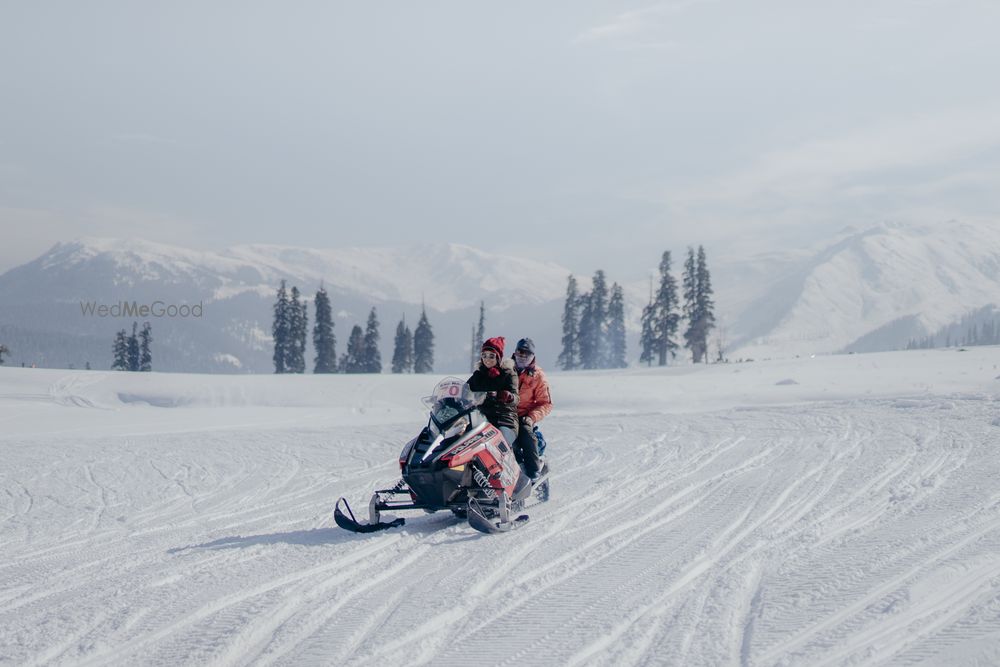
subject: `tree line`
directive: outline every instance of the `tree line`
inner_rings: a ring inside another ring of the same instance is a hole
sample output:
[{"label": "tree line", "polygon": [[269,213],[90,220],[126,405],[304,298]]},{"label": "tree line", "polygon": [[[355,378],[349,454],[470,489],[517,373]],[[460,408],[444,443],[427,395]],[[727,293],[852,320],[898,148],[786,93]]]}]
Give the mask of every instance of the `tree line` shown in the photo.
[{"label": "tree line", "polygon": [[[379,322],[375,306],[370,310],[364,330],[359,324],[354,325],[349,335],[345,353],[338,359],[336,353],[336,341],[330,298],[322,285],[314,297],[315,322],[312,332],[315,353],[313,373],[381,373],[383,367],[379,344]],[[275,373],[304,373],[306,367],[305,354],[308,331],[307,302],[295,285],[289,290],[282,279],[273,308],[272,334],[274,343],[273,360]],[[434,334],[426,314],[426,308],[422,306],[422,313],[415,330],[411,332],[403,317],[397,326],[391,368],[392,373],[433,373],[434,353]]]},{"label": "tree line", "polygon": [[111,370],[148,372],[152,370],[152,363],[151,344],[153,339],[149,322],[145,322],[141,330],[138,329],[138,323],[133,321],[132,334],[128,335],[126,329],[122,329],[117,332],[113,345],[113,360]]},{"label": "tree line", "polygon": [[569,276],[562,320],[563,329],[562,348],[556,364],[564,370],[611,368],[622,368],[627,367],[624,316],[624,293],[620,285],[613,283],[609,291],[604,270],[597,270],[592,279],[590,292],[581,293],[575,276]]},{"label": "tree line", "polygon": [[905,346],[905,350],[922,349],[931,349],[943,346],[949,348],[954,346],[965,347],[988,345],[1000,345],[1000,322],[991,317],[985,321],[976,322],[976,316],[965,316],[959,324],[946,327],[940,332],[920,338],[911,338]]},{"label": "tree line", "polygon": [[[651,366],[655,362],[662,367],[675,357],[680,346],[678,335],[682,322],[688,323],[683,333],[684,346],[691,351],[693,363],[708,362],[708,336],[715,327],[713,292],[704,248],[699,246],[697,252],[689,246],[682,276],[680,297],[676,278],[671,273],[672,260],[670,251],[663,252],[659,266],[660,279],[655,293],[651,284],[649,301],[642,311],[639,360]],[[557,363],[563,370],[627,367],[624,314],[624,295],[621,287],[614,282],[609,293],[604,270],[598,270],[593,277],[591,291],[581,294],[575,276],[569,276],[562,320],[562,348]]]}]

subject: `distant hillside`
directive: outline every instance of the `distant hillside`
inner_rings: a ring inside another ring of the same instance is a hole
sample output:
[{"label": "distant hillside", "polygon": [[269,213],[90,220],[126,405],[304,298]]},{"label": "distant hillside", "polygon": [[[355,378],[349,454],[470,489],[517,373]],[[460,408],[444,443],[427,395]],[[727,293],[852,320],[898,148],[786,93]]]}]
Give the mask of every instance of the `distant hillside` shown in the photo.
[{"label": "distant hillside", "polygon": [[414,327],[424,301],[436,338],[436,371],[451,372],[467,371],[472,324],[477,321],[480,298],[486,302],[489,331],[511,336],[534,335],[546,357],[558,355],[560,300],[569,270],[556,265],[511,257],[494,257],[474,248],[453,244],[390,248],[320,250],[264,245],[240,246],[217,252],[196,251],[138,240],[86,239],[58,244],[37,259],[0,275],[0,331],[6,331],[11,352],[9,364],[24,361],[45,365],[108,368],[113,331],[130,325],[134,317],[104,318],[83,314],[81,303],[203,304],[202,318],[150,317],[154,333],[155,367],[161,370],[271,373],[271,310],[277,286],[282,278],[295,285],[310,299],[322,283],[331,295],[339,353],[344,351],[351,326],[364,323],[370,308],[376,306],[381,324],[383,359],[391,359],[392,337],[401,316]]},{"label": "distant hillside", "polygon": [[958,322],[972,312],[1000,302],[1000,227],[950,222],[935,225],[885,224],[844,236],[790,269],[737,316],[731,356],[758,357],[837,352],[847,350],[861,352],[904,348],[910,339],[922,336]]},{"label": "distant hillside", "polygon": [[[415,247],[318,249],[247,244],[216,252],[198,251],[135,240],[86,239],[58,244],[37,259],[0,275],[0,339],[12,349],[7,364],[26,362],[52,367],[109,367],[113,333],[138,318],[98,318],[81,312],[81,303],[203,304],[202,318],[150,318],[154,333],[154,365],[158,370],[272,373],[270,328],[275,290],[282,278],[299,287],[310,300],[322,283],[332,296],[339,355],[354,324],[363,324],[372,305],[381,320],[382,354],[387,369],[396,325],[402,315],[413,328],[424,302],[436,337],[436,373],[460,373],[468,371],[471,335],[481,299],[487,303],[487,335],[533,336],[543,365],[552,370],[560,350],[563,301],[569,269],[555,263],[492,255],[468,246],[446,244]],[[909,341],[960,325],[963,316],[1000,305],[1000,227],[951,222],[937,225],[884,224],[865,230],[846,229],[816,249],[794,249],[747,257],[717,258],[707,249],[716,295],[718,331],[711,337],[711,357],[720,338],[730,359],[903,349]],[[625,282],[629,362],[636,364],[640,311],[649,298],[649,279],[608,275],[609,281]],[[651,249],[649,257],[636,258],[637,273],[646,265],[654,273],[662,249]],[[581,291],[588,291],[594,269],[576,274]],[[671,248],[679,281],[685,248]],[[683,350],[676,363],[688,363],[689,355]],[[308,349],[306,366],[311,368],[313,353]]]}]

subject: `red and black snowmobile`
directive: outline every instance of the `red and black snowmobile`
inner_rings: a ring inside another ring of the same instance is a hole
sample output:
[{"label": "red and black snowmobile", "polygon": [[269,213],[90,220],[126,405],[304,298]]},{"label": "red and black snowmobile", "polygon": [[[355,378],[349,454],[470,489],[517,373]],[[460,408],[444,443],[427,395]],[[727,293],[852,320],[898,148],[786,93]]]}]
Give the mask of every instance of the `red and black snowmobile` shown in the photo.
[{"label": "red and black snowmobile", "polygon": [[368,523],[358,522],[344,497],[338,500],[334,515],[336,523],[342,528],[355,532],[372,532],[403,525],[404,518],[381,518],[384,511],[417,509],[431,512],[448,509],[481,532],[492,533],[508,531],[528,521],[528,515],[518,514],[532,497],[541,502],[549,500],[548,466],[543,467],[542,476],[533,482],[522,470],[511,448],[498,429],[485,419],[477,408],[486,394],[472,392],[463,380],[449,376],[437,384],[433,394],[423,400],[430,410],[429,422],[418,436],[405,445],[399,457],[402,477],[394,487],[375,491],[369,503]]}]

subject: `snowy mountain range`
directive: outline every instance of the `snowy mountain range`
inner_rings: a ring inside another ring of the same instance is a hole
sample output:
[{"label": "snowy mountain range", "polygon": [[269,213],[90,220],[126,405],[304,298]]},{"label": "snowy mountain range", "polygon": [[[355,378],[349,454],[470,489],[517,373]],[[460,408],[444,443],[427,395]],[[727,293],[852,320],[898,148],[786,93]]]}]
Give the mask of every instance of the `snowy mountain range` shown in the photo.
[{"label": "snowy mountain range", "polygon": [[924,336],[961,320],[964,315],[984,310],[989,317],[1000,303],[1000,225],[977,225],[955,221],[931,225],[886,223],[861,231],[850,229],[813,252],[786,262],[780,271],[768,272],[761,268],[760,260],[748,262],[763,276],[757,287],[763,289],[745,304],[731,304],[727,311],[733,314],[731,348],[744,357],[783,356],[852,351],[861,352],[900,349],[911,339]]},{"label": "snowy mountain range", "polygon": [[[283,278],[311,298],[322,283],[332,296],[339,353],[353,324],[362,324],[374,305],[381,320],[383,362],[388,365],[396,323],[403,317],[413,327],[424,303],[436,335],[436,371],[467,371],[472,327],[477,322],[480,299],[487,304],[487,332],[515,338],[531,334],[551,368],[559,351],[565,281],[573,270],[557,263],[496,256],[468,246],[447,244],[406,247],[322,249],[264,245],[242,245],[212,253],[137,240],[85,238],[55,246],[35,260],[0,275],[0,340],[11,349],[10,362],[57,366],[107,368],[114,331],[131,326],[136,317],[100,317],[86,308],[130,302],[168,306],[202,304],[202,317],[152,317],[158,369],[227,372],[271,372],[271,307],[277,285]],[[910,340],[956,322],[967,314],[1000,305],[1000,227],[950,222],[931,226],[886,223],[866,230],[847,229],[819,247],[729,259],[709,257],[716,297],[719,336],[729,358],[758,358],[902,348]],[[648,278],[626,281],[630,359],[638,358],[635,336],[639,315],[649,293]],[[586,291],[594,268],[575,273]],[[674,248],[674,268],[679,275],[684,249]],[[657,255],[636,260],[655,268]]]},{"label": "snowy mountain range", "polygon": [[[159,308],[200,305],[201,317],[146,317],[153,325],[156,367],[162,370],[271,372],[271,309],[278,283],[284,279],[311,298],[322,284],[328,290],[334,307],[338,352],[342,353],[352,325],[363,324],[374,305],[381,321],[383,363],[388,366],[396,324],[404,317],[412,330],[425,304],[436,338],[436,367],[446,372],[468,370],[472,326],[478,321],[479,300],[486,301],[488,326],[512,336],[525,336],[529,329],[539,340],[540,352],[557,353],[559,313],[546,320],[552,305],[563,294],[569,270],[552,263],[489,255],[475,248],[453,244],[392,248],[315,249],[247,244],[215,252],[193,250],[140,240],[86,238],[58,244],[36,260],[0,275],[0,336],[12,350],[11,359],[46,366],[107,367],[113,332],[143,318],[118,314],[112,307],[123,302]],[[108,307],[109,317],[97,316],[100,306]]]}]

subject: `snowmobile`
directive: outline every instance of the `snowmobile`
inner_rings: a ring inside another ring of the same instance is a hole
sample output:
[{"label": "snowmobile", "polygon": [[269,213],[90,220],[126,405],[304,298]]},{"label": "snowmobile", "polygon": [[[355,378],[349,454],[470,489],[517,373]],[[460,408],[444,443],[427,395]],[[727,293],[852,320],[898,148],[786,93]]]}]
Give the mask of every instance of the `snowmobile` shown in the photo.
[{"label": "snowmobile", "polygon": [[428,423],[419,434],[404,446],[399,457],[401,479],[392,488],[376,490],[370,499],[368,523],[359,522],[343,496],[337,502],[334,514],[335,521],[341,528],[360,533],[374,532],[404,525],[405,518],[383,518],[382,512],[397,510],[423,510],[429,513],[447,509],[468,522],[472,528],[485,533],[506,532],[525,523],[529,516],[520,513],[531,498],[544,503],[549,499],[548,465],[544,466],[540,477],[533,482],[522,470],[509,443],[505,442],[500,430],[488,422],[478,408],[487,393],[472,392],[463,380],[449,376],[438,383],[432,395],[422,400],[430,411]]}]

